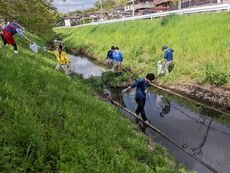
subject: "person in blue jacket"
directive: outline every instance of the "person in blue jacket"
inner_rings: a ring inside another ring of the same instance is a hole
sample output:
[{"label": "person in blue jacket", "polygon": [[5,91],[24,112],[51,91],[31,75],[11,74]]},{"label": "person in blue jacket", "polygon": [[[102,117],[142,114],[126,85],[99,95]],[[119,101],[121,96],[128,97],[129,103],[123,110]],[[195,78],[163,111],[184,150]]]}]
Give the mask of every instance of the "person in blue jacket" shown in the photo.
[{"label": "person in blue jacket", "polygon": [[149,121],[147,119],[144,108],[146,100],[146,90],[150,83],[155,79],[155,75],[153,73],[149,73],[143,78],[141,78],[135,82],[130,86],[122,91],[122,93],[124,93],[131,89],[136,87],[135,100],[137,104],[137,108],[135,112],[137,116],[140,112],[141,113],[142,119],[146,122],[144,123],[149,123]]},{"label": "person in blue jacket", "polygon": [[165,66],[164,64],[165,68],[166,75],[169,75],[169,67],[170,65],[173,61],[173,51],[174,53],[173,49],[169,48],[165,45],[163,46],[162,47],[162,51],[164,51]]},{"label": "person in blue jacket", "polygon": [[121,64],[123,60],[123,55],[117,46],[116,48],[115,46],[115,50],[113,51],[112,58],[113,56],[114,70],[116,72],[120,72],[121,70]]}]

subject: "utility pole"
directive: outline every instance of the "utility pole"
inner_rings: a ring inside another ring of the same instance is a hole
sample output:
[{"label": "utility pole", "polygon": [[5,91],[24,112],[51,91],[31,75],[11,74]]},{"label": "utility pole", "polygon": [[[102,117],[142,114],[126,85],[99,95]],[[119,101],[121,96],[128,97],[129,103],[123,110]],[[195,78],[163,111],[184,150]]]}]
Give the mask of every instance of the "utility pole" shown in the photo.
[{"label": "utility pole", "polygon": [[102,0],[100,0],[100,8],[101,18],[101,22],[103,19],[103,15],[102,12],[103,14],[102,4]]},{"label": "utility pole", "polygon": [[84,0],[82,0],[82,4],[83,16],[83,24],[85,24],[85,20],[84,7]]},{"label": "utility pole", "polygon": [[178,9],[181,10],[182,8],[182,0],[178,0]]},{"label": "utility pole", "polygon": [[134,0],[132,0],[132,15],[134,18],[135,14],[135,5]]}]

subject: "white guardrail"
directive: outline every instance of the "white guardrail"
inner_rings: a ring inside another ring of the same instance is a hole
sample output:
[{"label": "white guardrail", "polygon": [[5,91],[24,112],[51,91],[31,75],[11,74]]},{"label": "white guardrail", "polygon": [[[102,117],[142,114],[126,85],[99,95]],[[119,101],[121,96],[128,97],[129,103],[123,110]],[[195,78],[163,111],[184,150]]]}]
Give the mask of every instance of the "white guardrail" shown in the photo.
[{"label": "white guardrail", "polygon": [[226,3],[226,4],[213,5],[198,7],[189,8],[178,10],[169,11],[156,13],[149,14],[145,15],[130,17],[118,19],[110,20],[103,21],[90,23],[68,27],[55,27],[55,29],[68,28],[75,28],[80,27],[93,25],[106,24],[120,22],[128,21],[133,20],[147,19],[151,19],[161,17],[175,14],[180,15],[187,14],[200,13],[216,11],[230,11],[230,3]]}]

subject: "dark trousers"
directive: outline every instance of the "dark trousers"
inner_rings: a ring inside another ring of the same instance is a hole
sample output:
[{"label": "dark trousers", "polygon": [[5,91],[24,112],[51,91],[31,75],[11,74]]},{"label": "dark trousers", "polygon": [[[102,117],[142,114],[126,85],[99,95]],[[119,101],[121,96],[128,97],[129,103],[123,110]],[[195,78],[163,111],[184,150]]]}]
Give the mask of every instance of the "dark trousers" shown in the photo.
[{"label": "dark trousers", "polygon": [[138,106],[135,112],[138,116],[139,113],[141,113],[142,118],[145,122],[147,120],[144,108],[145,104],[145,100],[147,99],[143,99],[137,98],[135,100]]}]

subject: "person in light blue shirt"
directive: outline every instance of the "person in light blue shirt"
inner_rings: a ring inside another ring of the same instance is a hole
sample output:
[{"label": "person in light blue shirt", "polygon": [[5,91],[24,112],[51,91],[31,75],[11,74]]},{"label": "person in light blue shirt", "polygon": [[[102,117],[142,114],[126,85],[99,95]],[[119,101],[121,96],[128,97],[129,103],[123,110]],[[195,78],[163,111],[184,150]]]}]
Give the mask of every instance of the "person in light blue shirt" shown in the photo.
[{"label": "person in light blue shirt", "polygon": [[137,116],[140,112],[142,117],[142,119],[146,122],[144,123],[149,123],[149,121],[147,119],[144,108],[146,100],[146,90],[150,83],[155,79],[155,75],[152,73],[148,73],[145,78],[141,78],[135,82],[130,86],[122,91],[122,93],[124,93],[128,91],[129,89],[137,87],[136,88],[135,100],[137,104],[137,108],[135,112]]},{"label": "person in light blue shirt", "polygon": [[173,51],[174,53],[173,49],[169,48],[165,45],[163,46],[162,47],[162,51],[164,51],[165,66],[165,69],[166,75],[169,75],[169,67],[170,65],[173,61]]},{"label": "person in light blue shirt", "polygon": [[115,50],[113,51],[112,58],[113,56],[114,70],[116,72],[121,72],[121,64],[123,60],[123,55],[117,46],[116,48],[115,46]]},{"label": "person in light blue shirt", "polygon": [[106,61],[109,68],[112,68],[113,66],[113,53],[115,49],[115,48],[113,45],[110,50],[107,52]]}]

